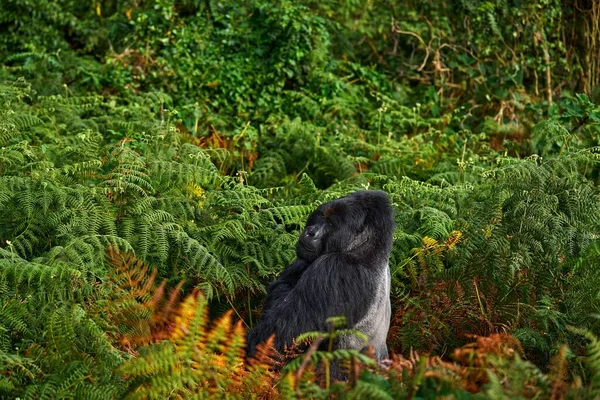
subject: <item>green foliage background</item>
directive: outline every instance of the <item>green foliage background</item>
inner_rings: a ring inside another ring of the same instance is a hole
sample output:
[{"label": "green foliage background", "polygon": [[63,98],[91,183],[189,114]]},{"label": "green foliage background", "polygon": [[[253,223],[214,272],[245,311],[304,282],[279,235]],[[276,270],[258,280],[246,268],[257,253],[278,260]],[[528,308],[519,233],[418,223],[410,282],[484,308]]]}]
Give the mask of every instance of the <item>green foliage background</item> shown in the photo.
[{"label": "green foliage background", "polygon": [[[107,248],[134,254],[173,286],[182,281],[181,294],[199,289],[209,301],[213,317],[229,309],[250,328],[258,317],[266,285],[294,258],[294,244],[309,212],[318,204],[360,189],[379,189],[388,192],[395,208],[397,228],[391,260],[394,314],[389,340],[392,352],[407,355],[413,349],[447,358],[476,335],[508,333],[521,342],[523,360],[490,366],[488,381],[478,389],[487,398],[535,397],[518,389],[522,377],[537,377],[535,396],[557,399],[550,360],[567,343],[568,370],[561,379],[572,384],[561,396],[592,396],[600,394],[600,295],[599,108],[600,59],[599,5],[592,1],[356,1],[174,0],[138,1],[3,0],[0,9],[0,398],[121,398],[137,384],[116,371],[123,367],[140,378],[146,370],[138,355],[153,349],[128,350],[115,341],[125,328],[115,325],[105,306],[113,301],[108,277],[116,268],[106,257]],[[447,388],[434,377],[410,382],[366,374],[347,396],[430,397],[446,393],[461,398],[479,395]],[[303,385],[306,397],[332,395]],[[298,396],[300,389],[288,393],[282,385],[282,397]]]}]

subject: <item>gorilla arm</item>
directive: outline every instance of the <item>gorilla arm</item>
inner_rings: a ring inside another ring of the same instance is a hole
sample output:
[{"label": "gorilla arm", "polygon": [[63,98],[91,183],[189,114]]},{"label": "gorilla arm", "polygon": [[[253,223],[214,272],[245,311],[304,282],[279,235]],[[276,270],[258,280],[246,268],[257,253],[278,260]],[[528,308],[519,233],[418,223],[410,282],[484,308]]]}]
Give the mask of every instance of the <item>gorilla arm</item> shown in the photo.
[{"label": "gorilla arm", "polygon": [[263,316],[270,309],[273,303],[278,303],[294,288],[304,272],[311,265],[303,260],[296,260],[284,269],[275,281],[270,284],[267,291],[267,296],[263,306]]},{"label": "gorilla arm", "polygon": [[368,310],[377,288],[373,276],[373,269],[380,266],[367,267],[358,263],[355,258],[343,254],[335,253],[321,256],[307,268],[296,285],[286,296],[278,301],[271,301],[268,308],[263,314],[261,320],[248,335],[248,355],[252,356],[256,345],[266,341],[271,335],[275,334],[275,347],[278,351],[282,352],[286,346],[291,346],[295,338],[300,334],[311,331],[327,331],[326,319],[333,316],[346,316],[347,326],[353,326],[364,317]]}]

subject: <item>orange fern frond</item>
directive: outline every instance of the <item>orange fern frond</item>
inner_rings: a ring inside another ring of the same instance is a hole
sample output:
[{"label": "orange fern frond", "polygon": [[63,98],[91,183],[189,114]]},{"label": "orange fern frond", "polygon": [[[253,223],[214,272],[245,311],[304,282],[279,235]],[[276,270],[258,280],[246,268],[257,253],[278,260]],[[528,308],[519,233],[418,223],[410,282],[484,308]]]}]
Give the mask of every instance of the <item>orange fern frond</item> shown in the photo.
[{"label": "orange fern frond", "polygon": [[195,394],[212,398],[244,399],[251,393],[256,398],[269,399],[277,396],[269,353],[268,347],[261,346],[257,350],[257,356],[249,366],[245,362],[245,331],[241,322],[233,324],[231,311],[226,313],[209,328],[207,302],[198,291],[184,299],[176,310],[169,336],[153,347],[147,348],[144,357],[139,357],[125,363],[121,369],[121,374],[137,383],[129,393],[127,398],[168,398],[189,397]]},{"label": "orange fern frond", "polygon": [[132,254],[123,253],[112,247],[108,247],[106,254],[107,259],[114,267],[102,284],[108,291],[103,302],[98,304],[98,312],[110,316],[109,320],[115,327],[112,331],[116,341],[128,349],[134,349],[140,346],[168,337],[172,328],[173,310],[177,303],[183,282],[181,282],[170,291],[169,299],[165,302],[166,280],[156,286],[157,270],[146,265]]},{"label": "orange fern frond", "polygon": [[552,359],[550,363],[550,367],[548,377],[551,384],[550,396],[549,400],[559,400],[564,399],[567,387],[566,379],[568,370],[567,351],[567,346],[563,345]]}]

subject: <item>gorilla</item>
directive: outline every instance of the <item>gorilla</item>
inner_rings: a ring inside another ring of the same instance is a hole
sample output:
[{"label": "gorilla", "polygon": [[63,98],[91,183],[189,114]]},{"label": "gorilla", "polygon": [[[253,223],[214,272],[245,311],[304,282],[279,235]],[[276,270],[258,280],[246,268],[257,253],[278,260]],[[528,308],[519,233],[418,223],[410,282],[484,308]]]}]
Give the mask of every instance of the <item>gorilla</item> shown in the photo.
[{"label": "gorilla", "polygon": [[247,340],[247,355],[252,357],[258,344],[266,341],[271,335],[275,335],[274,348],[280,352],[291,346],[296,336],[309,331],[327,331],[326,319],[333,316],[344,316],[348,328],[355,329],[365,334],[368,339],[367,343],[354,336],[343,336],[335,343],[336,348],[363,350],[372,345],[377,361],[387,357],[386,340],[391,316],[389,255],[391,250],[394,227],[393,212],[386,194],[379,191],[359,191],[344,197],[321,205],[309,216],[306,226],[296,245],[297,260],[290,264],[269,287],[260,322],[249,332]]}]

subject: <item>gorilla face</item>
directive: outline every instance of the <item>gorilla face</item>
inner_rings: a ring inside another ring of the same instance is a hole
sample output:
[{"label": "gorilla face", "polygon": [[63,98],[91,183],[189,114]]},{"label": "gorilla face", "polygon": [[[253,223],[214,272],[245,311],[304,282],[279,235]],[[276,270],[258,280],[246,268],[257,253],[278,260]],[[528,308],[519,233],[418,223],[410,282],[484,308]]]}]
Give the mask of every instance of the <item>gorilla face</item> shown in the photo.
[{"label": "gorilla face", "polygon": [[296,246],[296,252],[298,259],[311,263],[321,255],[322,255],[325,248],[326,239],[329,232],[329,225],[320,209],[316,209],[308,218],[306,227],[300,236]]}]

